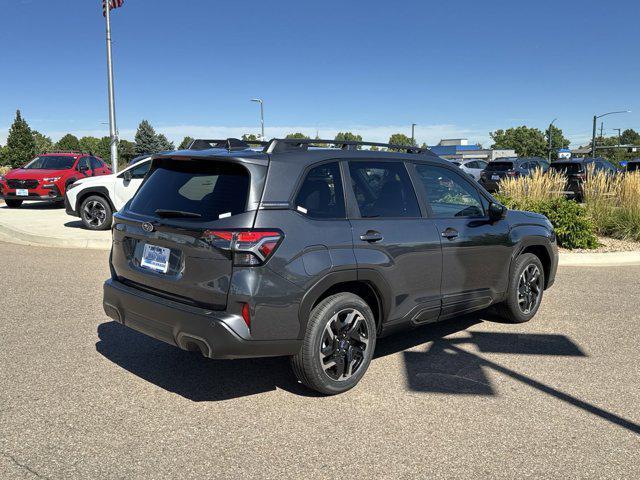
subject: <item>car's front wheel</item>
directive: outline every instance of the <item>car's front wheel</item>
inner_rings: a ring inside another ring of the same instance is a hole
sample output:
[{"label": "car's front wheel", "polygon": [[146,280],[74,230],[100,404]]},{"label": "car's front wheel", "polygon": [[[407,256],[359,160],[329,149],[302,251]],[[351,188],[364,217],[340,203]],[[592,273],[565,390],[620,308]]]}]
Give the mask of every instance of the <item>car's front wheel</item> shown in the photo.
[{"label": "car's front wheel", "polygon": [[506,300],[497,306],[497,313],[506,320],[515,323],[521,323],[529,321],[537,312],[541,303],[544,291],[545,280],[544,269],[540,260],[537,256],[531,253],[526,253],[519,256],[515,261],[513,268],[512,275],[509,282],[509,288]]},{"label": "car's front wheel", "polygon": [[80,208],[80,216],[83,224],[87,229],[94,230],[106,230],[111,227],[112,219],[112,210],[108,201],[103,197],[93,195],[95,196],[90,196],[83,201]]},{"label": "car's front wheel", "polygon": [[301,350],[292,360],[293,371],[300,382],[310,388],[329,395],[345,392],[355,386],[364,375],[371,361],[376,341],[376,325],[372,311],[363,299],[353,293],[338,293],[323,300],[312,310]]},{"label": "car's front wheel", "polygon": [[23,201],[21,200],[9,199],[5,199],[5,202],[8,208],[18,208],[22,205]]}]

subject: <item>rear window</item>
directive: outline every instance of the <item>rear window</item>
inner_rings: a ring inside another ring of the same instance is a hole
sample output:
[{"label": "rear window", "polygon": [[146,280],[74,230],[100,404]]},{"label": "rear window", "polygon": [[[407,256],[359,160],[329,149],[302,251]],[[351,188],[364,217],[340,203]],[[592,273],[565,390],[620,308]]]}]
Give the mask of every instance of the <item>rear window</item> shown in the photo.
[{"label": "rear window", "polygon": [[212,221],[245,212],[249,192],[250,178],[248,171],[242,166],[233,163],[192,161],[163,161],[151,173],[132,201],[129,210],[139,214],[157,216],[156,210],[168,210],[186,212],[200,216],[197,221]]},{"label": "rear window", "polygon": [[579,174],[583,172],[583,165],[579,163],[552,163],[549,168],[563,174],[568,175]]},{"label": "rear window", "polygon": [[634,171],[640,171],[640,162],[629,162],[627,165],[627,171],[631,172]]},{"label": "rear window", "polygon": [[486,170],[489,171],[507,171],[513,169],[513,162],[507,162],[501,161],[499,162],[491,162],[487,165]]}]

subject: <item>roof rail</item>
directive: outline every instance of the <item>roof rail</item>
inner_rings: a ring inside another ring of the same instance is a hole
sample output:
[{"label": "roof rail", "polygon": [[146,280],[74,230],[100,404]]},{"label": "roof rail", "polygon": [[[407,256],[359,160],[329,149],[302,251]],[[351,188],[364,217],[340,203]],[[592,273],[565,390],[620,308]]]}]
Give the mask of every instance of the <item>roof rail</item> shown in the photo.
[{"label": "roof rail", "polygon": [[236,150],[244,150],[249,149],[251,144],[266,146],[268,142],[256,141],[247,141],[234,138],[228,138],[226,139],[196,139],[191,142],[187,148],[189,150],[204,150],[214,148],[218,148],[225,149],[229,151]]},{"label": "roof rail", "polygon": [[264,150],[267,153],[280,153],[301,150],[307,150],[309,146],[316,146],[317,144],[332,145],[343,150],[353,150],[360,146],[372,146],[381,147],[408,153],[419,154],[431,151],[427,148],[412,146],[374,142],[360,141],[344,141],[316,139],[300,139],[294,138],[276,139],[274,138],[268,142]]}]

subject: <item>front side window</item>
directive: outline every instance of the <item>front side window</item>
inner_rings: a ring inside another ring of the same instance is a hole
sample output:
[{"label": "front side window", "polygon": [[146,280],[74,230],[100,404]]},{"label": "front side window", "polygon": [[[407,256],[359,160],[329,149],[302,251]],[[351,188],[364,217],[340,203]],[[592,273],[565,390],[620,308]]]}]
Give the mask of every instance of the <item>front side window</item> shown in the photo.
[{"label": "front side window", "polygon": [[421,216],[416,196],[404,164],[400,162],[350,162],[349,166],[352,184],[362,218],[388,217],[387,218],[417,217]]},{"label": "front side window", "polygon": [[416,165],[416,170],[424,186],[427,197],[427,201],[431,208],[432,214],[435,218],[478,217],[484,216],[487,202],[481,196],[478,191],[460,176],[443,167],[427,165]]},{"label": "front side window", "polygon": [[296,197],[295,202],[296,209],[307,216],[313,218],[322,219],[345,218],[345,208],[343,190],[340,172],[339,164],[336,162],[318,166],[311,169],[308,173]]}]

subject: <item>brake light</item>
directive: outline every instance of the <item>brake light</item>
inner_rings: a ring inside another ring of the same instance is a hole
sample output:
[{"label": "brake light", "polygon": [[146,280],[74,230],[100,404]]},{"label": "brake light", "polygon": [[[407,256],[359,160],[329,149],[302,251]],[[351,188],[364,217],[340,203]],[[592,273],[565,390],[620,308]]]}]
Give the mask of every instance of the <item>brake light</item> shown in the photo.
[{"label": "brake light", "polygon": [[282,232],[275,230],[208,230],[204,232],[204,237],[214,244],[214,246],[232,251],[234,265],[241,266],[251,266],[260,265],[264,263],[270,258],[277,248],[283,237]]},{"label": "brake light", "polygon": [[507,177],[508,176],[516,177],[520,174],[518,172],[513,170],[510,170],[506,172]]}]

